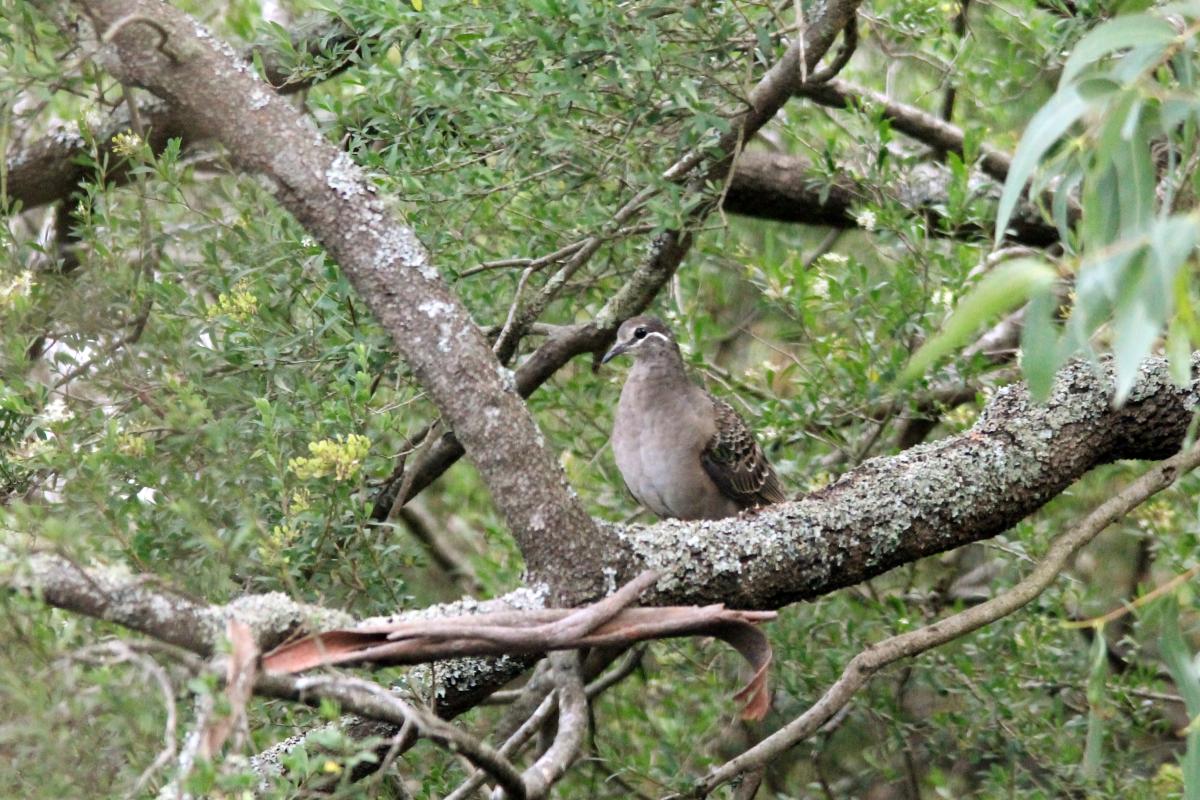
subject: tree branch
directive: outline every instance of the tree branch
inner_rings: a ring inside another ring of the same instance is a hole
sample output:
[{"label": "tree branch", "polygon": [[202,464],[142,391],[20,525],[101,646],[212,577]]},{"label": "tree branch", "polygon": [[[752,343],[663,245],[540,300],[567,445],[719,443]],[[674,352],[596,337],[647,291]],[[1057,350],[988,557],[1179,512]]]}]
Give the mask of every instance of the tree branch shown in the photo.
[{"label": "tree branch", "polygon": [[[896,129],[940,151],[956,153],[961,156],[963,152],[964,134],[960,128],[932,114],[915,107],[894,100],[879,92],[842,79],[834,79],[825,83],[797,86],[797,93],[823,105],[840,108],[868,105],[878,107]],[[1005,182],[1011,164],[1011,156],[995,147],[982,142],[979,147],[981,168],[999,182]]]},{"label": "tree branch", "polygon": [[[749,151],[740,156],[722,207],[726,212],[760,218],[845,229],[858,227],[852,210],[872,195],[848,174],[840,174],[831,179],[819,175],[808,160],[799,156]],[[948,169],[936,164],[925,164],[910,174],[907,181],[884,187],[876,187],[918,214],[930,218],[929,230],[932,234],[945,237],[960,237],[966,234],[975,234],[990,238],[990,231],[979,227],[951,230],[940,224],[952,178]],[[1022,204],[1010,225],[1010,241],[1039,248],[1057,243],[1060,237],[1055,227],[1045,222],[1032,206]],[[998,200],[999,187],[989,182],[973,187],[981,195]]]},{"label": "tree branch", "polygon": [[[110,184],[121,185],[130,178],[128,161],[113,150],[113,138],[131,129],[132,123],[128,108],[123,104],[112,110],[104,122],[94,128],[93,136],[97,152],[93,155],[88,140],[76,133],[61,131],[47,135],[6,154],[7,186],[10,199],[19,202],[24,210],[50,203],[67,201],[79,188],[81,183],[93,178],[92,159],[108,165],[105,178]],[[281,95],[290,95],[346,70],[364,46],[375,43],[371,37],[359,36],[335,17],[300,26],[292,37],[292,50],[317,58],[332,52],[337,55],[325,69],[295,75],[278,50],[258,45],[252,46],[240,56],[248,64],[257,57],[263,68],[265,80]],[[205,137],[191,125],[184,114],[162,102],[149,102],[138,105],[147,143],[153,152],[160,153],[171,139],[181,139],[186,146],[202,142]]]},{"label": "tree branch", "polygon": [[1200,465],[1200,444],[1153,466],[1123,490],[1099,506],[1067,533],[1054,540],[1043,559],[1027,576],[1005,593],[983,603],[921,628],[888,638],[870,646],[851,659],[840,677],[815,704],[800,716],[750,749],[711,772],[696,787],[691,796],[705,797],[720,785],[764,766],[785,751],[809,736],[851,701],[855,693],[883,668],[902,659],[911,657],[961,637],[1013,613],[1033,600],[1052,584],[1078,550],[1139,505]]},{"label": "tree branch", "polygon": [[[595,534],[593,522],[570,492],[562,472],[546,448],[527,408],[501,375],[489,346],[465,309],[446,286],[414,232],[395,220],[395,212],[374,196],[374,190],[348,156],[312,130],[311,122],[249,72],[227,46],[220,45],[188,16],[156,0],[81,0],[80,4],[101,32],[132,16],[149,19],[169,34],[169,47],[178,63],[159,51],[159,31],[147,25],[124,25],[99,52],[100,61],[123,81],[144,87],[164,100],[201,133],[221,141],[242,170],[267,176],[275,185],[279,202],[325,247],[363,299],[470,454],[523,553],[532,575],[574,573],[573,580],[593,583],[599,593],[603,581],[586,567],[598,553],[603,537]],[[568,561],[556,563],[554,548],[543,546],[549,532],[570,543],[576,555]]]}]

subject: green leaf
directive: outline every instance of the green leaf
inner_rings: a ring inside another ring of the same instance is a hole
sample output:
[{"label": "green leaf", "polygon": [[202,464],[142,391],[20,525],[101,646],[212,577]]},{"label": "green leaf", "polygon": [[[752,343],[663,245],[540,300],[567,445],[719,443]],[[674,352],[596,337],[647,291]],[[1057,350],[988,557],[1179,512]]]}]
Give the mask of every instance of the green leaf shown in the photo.
[{"label": "green leaf", "polygon": [[1163,50],[1176,36],[1176,31],[1169,23],[1157,16],[1145,14],[1138,14],[1116,18],[1100,24],[1079,41],[1064,66],[1060,82],[1060,87],[1069,85],[1085,67],[1114,52],[1141,45],[1159,45]]},{"label": "green leaf", "polygon": [[909,383],[921,375],[931,366],[949,353],[962,346],[979,326],[1019,306],[1035,293],[1047,291],[1055,278],[1055,271],[1041,260],[1029,258],[1007,262],[985,277],[960,303],[944,326],[942,332],[925,343],[912,357],[898,379],[901,385]]},{"label": "green leaf", "polygon": [[1054,324],[1054,317],[1057,304],[1057,297],[1051,286],[1033,294],[1026,309],[1021,335],[1021,367],[1031,395],[1039,403],[1048,397],[1055,373],[1061,362],[1060,338]]},{"label": "green leaf", "polygon": [[1055,94],[1035,115],[1025,130],[1012,162],[1000,200],[996,223],[995,243],[999,247],[1012,214],[1028,180],[1042,157],[1075,122],[1086,112],[1090,105],[1074,87],[1067,87]]},{"label": "green leaf", "polygon": [[1085,749],[1082,768],[1083,776],[1090,781],[1100,777],[1103,764],[1104,714],[1104,705],[1107,671],[1107,646],[1102,627],[1095,628],[1092,649],[1092,657],[1086,691],[1089,708]]},{"label": "green leaf", "polygon": [[[1184,699],[1188,715],[1194,722],[1200,715],[1200,678],[1192,655],[1184,640],[1180,627],[1178,602],[1174,595],[1170,595],[1163,601],[1162,628],[1160,643],[1163,659],[1180,693]],[[1186,800],[1200,800],[1200,728],[1194,724],[1189,725],[1182,765]]]},{"label": "green leaf", "polygon": [[1165,318],[1152,306],[1155,301],[1153,286],[1156,282],[1143,252],[1136,257],[1130,260],[1121,275],[1116,305],[1113,316],[1113,349],[1116,383],[1114,404],[1119,405],[1124,402],[1136,379],[1140,363],[1150,352],[1161,331]]}]

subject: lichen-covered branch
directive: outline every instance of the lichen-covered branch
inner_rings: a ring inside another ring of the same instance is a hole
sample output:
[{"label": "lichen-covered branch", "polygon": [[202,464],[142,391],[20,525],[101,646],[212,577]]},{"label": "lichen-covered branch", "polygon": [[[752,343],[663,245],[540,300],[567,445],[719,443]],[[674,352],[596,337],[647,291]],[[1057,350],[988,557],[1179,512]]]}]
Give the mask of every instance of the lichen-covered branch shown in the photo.
[{"label": "lichen-covered branch", "polygon": [[224,636],[228,620],[236,619],[249,626],[260,647],[271,648],[299,630],[319,630],[353,622],[345,613],[294,601],[281,593],[244,596],[225,605],[209,605],[164,588],[146,576],[135,575],[116,567],[81,566],[65,555],[47,551],[20,552],[12,546],[0,545],[0,587],[36,596],[49,605],[117,624],[204,656],[211,655]]},{"label": "lichen-covered branch", "polygon": [[1112,409],[1112,369],[1074,361],[1059,373],[1051,396],[1042,406],[1032,401],[1021,384],[999,390],[970,431],[888,457],[872,459],[819,491],[749,516],[710,522],[665,522],[646,527],[617,528],[623,548],[610,564],[620,582],[647,568],[662,573],[653,602],[703,603],[719,600],[739,609],[775,608],[859,582],[911,561],[997,535],[1024,519],[1093,468],[1120,459],[1163,459],[1181,446],[1199,399],[1196,383],[1181,388],[1172,383],[1165,359],[1152,358],[1143,363],[1131,399],[1122,408]]},{"label": "lichen-covered branch", "polygon": [[1200,445],[1193,445],[1190,449],[1153,466],[1119,493],[1103,503],[1070,530],[1052,543],[1045,556],[1027,576],[1006,592],[983,603],[926,626],[891,637],[871,645],[850,660],[839,679],[804,713],[748,750],[710,772],[695,788],[691,796],[702,797],[742,774],[760,769],[782,753],[813,734],[851,700],[857,691],[884,667],[950,642],[1013,613],[1033,600],[1053,583],[1075,553],[1113,523],[1200,465]]},{"label": "lichen-covered branch", "polygon": [[[97,29],[98,59],[122,81],[148,89],[162,99],[196,130],[223,143],[240,169],[270,178],[279,201],[326,248],[364,300],[465,447],[522,550],[531,573],[574,573],[573,580],[600,586],[600,578],[584,566],[597,560],[599,542],[590,518],[570,492],[561,470],[546,449],[530,414],[469,315],[442,280],[414,231],[400,223],[349,157],[316,131],[310,120],[257,79],[237,56],[187,15],[156,0],[90,0],[78,4]],[[545,543],[552,531],[555,539],[569,541],[575,557],[562,563]]]}]

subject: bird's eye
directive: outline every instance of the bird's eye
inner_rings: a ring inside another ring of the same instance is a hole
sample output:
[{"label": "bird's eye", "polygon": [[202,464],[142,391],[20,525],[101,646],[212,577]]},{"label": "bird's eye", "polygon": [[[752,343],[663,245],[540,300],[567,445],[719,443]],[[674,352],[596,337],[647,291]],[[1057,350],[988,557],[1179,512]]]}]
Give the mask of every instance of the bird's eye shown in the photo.
[{"label": "bird's eye", "polygon": [[643,327],[638,327],[634,332],[634,338],[639,340],[644,339],[647,335],[647,330]]}]

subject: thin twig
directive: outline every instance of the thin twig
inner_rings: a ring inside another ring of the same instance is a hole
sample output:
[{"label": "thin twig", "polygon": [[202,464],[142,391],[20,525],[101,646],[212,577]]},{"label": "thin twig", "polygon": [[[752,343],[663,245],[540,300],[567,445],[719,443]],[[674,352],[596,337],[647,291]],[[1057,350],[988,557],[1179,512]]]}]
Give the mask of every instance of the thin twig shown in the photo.
[{"label": "thin twig", "polygon": [[567,651],[552,654],[549,658],[553,667],[559,709],[556,734],[552,745],[523,775],[529,798],[543,798],[553,785],[563,776],[579,755],[588,725],[588,704],[580,674],[580,662],[578,651]]},{"label": "thin twig", "polygon": [[493,748],[469,735],[464,731],[406,702],[377,684],[360,679],[343,676],[332,677],[326,676],[302,677],[265,673],[256,682],[256,691],[262,694],[318,705],[321,699],[334,700],[344,709],[365,717],[389,722],[399,727],[411,721],[421,736],[464,756],[473,764],[493,777],[504,789],[512,800],[525,800],[527,793],[521,775],[509,760]]}]

